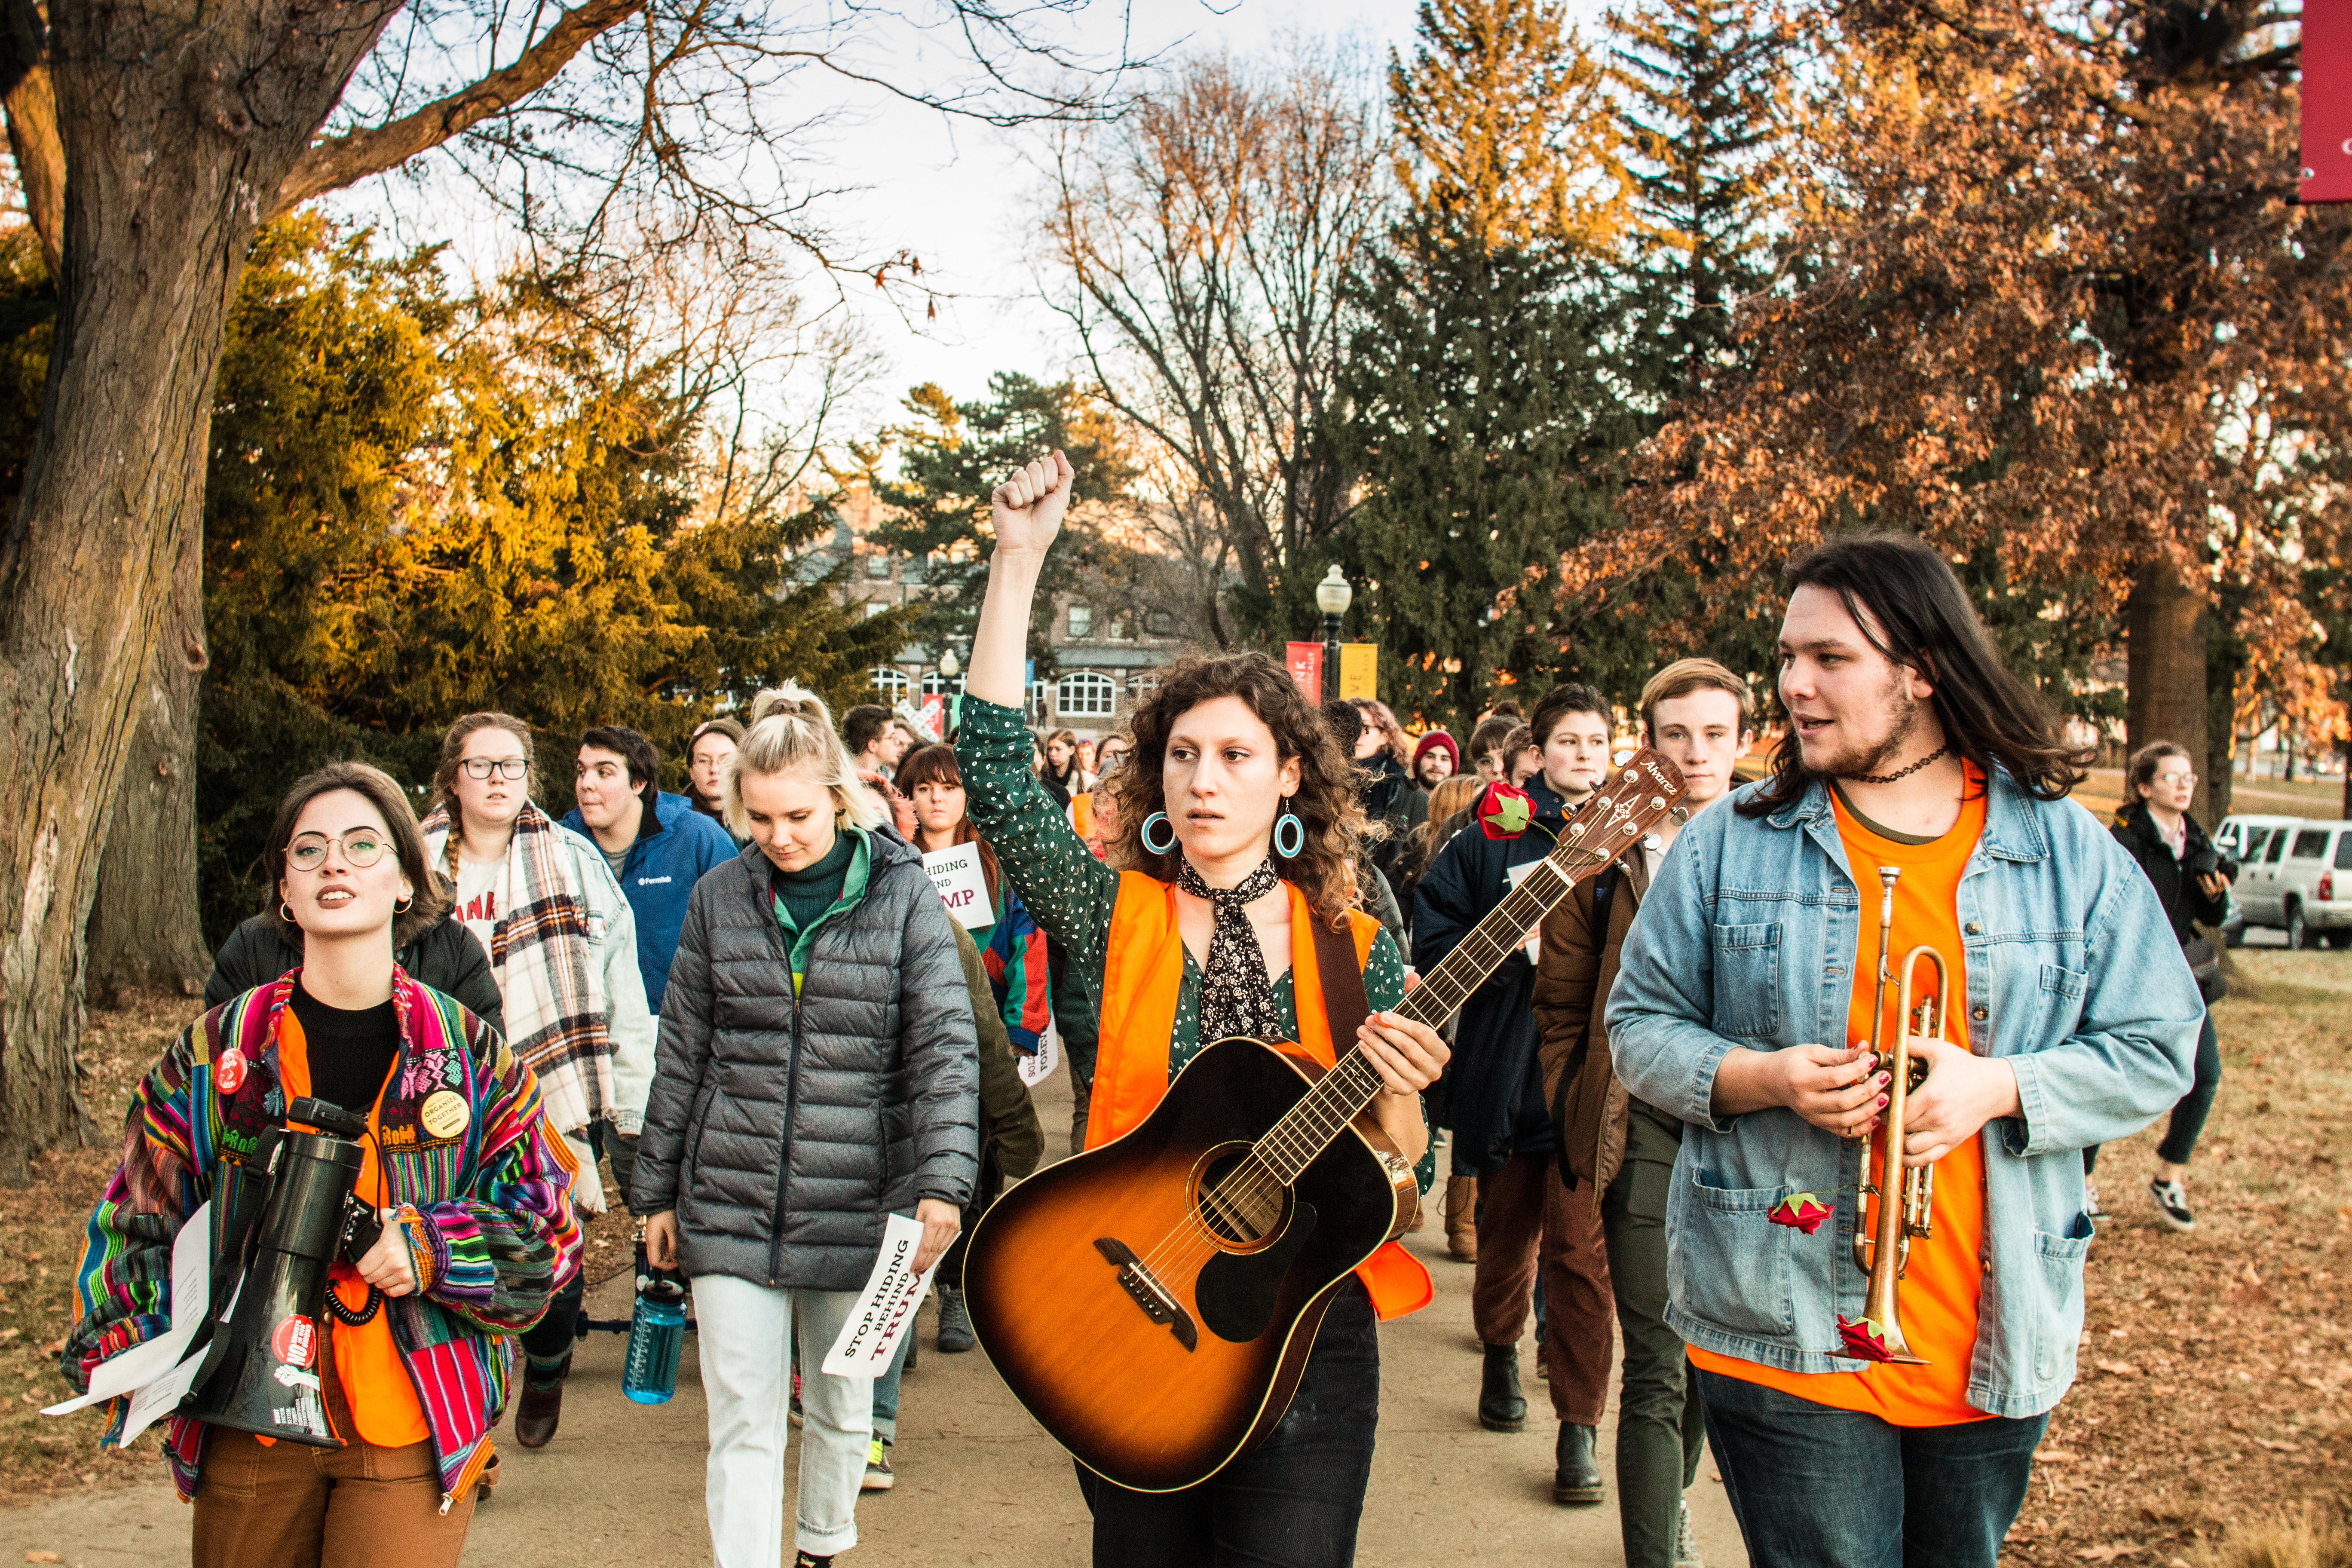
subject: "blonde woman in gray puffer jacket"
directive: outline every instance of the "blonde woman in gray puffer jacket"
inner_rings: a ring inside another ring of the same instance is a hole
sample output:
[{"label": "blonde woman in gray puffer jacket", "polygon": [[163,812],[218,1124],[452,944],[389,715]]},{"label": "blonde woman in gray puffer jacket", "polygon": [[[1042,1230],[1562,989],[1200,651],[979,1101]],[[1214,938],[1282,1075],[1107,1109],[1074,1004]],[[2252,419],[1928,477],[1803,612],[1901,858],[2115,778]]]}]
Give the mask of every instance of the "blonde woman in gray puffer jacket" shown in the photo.
[{"label": "blonde woman in gray puffer jacket", "polygon": [[828,1376],[820,1369],[876,1262],[887,1215],[908,1213],[925,1226],[916,1267],[927,1268],[954,1238],[977,1172],[976,1027],[950,920],[917,852],[883,822],[816,697],[792,686],[761,694],[725,792],[730,828],[751,841],[740,857],[707,873],[694,890],[673,962],[631,1201],[647,1219],[647,1251],[656,1266],[681,1268],[693,1282],[710,1435],[706,1504],[719,1568],[771,1567],[781,1560],[783,1458],[793,1341],[799,1344],[805,1422],[797,1500],[796,1564],[822,1566],[856,1542],[854,1514],[871,1441],[871,1378]]}]

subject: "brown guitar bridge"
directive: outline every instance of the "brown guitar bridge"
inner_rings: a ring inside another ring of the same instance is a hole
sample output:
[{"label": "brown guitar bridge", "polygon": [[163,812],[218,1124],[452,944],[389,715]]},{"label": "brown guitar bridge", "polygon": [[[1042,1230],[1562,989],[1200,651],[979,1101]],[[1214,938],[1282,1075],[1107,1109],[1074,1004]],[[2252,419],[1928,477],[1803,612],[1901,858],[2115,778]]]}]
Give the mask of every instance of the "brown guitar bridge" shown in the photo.
[{"label": "brown guitar bridge", "polygon": [[1198,1331],[1192,1318],[1125,1243],[1112,1237],[1099,1237],[1093,1243],[1105,1258],[1118,1268],[1119,1282],[1151,1322],[1168,1325],[1174,1338],[1189,1352],[1197,1350]]}]

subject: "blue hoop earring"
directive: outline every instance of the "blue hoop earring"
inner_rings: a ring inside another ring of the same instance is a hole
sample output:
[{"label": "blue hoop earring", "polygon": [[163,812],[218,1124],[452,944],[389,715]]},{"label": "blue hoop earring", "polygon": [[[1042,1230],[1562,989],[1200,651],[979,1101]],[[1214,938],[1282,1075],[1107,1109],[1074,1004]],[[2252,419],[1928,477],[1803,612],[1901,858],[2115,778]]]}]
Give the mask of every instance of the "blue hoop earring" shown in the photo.
[{"label": "blue hoop earring", "polygon": [[[1147,851],[1155,855],[1163,855],[1175,848],[1177,838],[1171,821],[1164,811],[1152,813],[1139,828],[1139,840]],[[1156,823],[1167,828],[1167,841],[1162,844],[1155,844],[1152,839],[1153,827]]]},{"label": "blue hoop earring", "polygon": [[1277,857],[1288,859],[1297,858],[1304,848],[1305,833],[1303,822],[1296,814],[1286,807],[1284,814],[1277,819],[1273,831],[1273,846]]}]

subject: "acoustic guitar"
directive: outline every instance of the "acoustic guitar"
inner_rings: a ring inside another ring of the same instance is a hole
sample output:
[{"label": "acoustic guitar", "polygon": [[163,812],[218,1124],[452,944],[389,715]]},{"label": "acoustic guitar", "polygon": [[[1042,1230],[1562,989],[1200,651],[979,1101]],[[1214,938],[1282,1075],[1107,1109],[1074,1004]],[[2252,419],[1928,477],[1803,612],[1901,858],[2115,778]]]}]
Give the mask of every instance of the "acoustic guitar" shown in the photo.
[{"label": "acoustic guitar", "polygon": [[[1347,1047],[1328,1071],[1296,1044],[1235,1037],[1210,1044],[1184,1066],[1150,1117],[1121,1137],[1024,1180],[986,1211],[969,1240],[963,1289],[978,1338],[1023,1405],[1083,1465],[1118,1485],[1140,1491],[1175,1491],[1208,1479],[1262,1438],[1286,1413],[1335,1288],[1410,1223],[1419,1205],[1413,1172],[1367,1111],[1384,1082],[1334,1019],[1335,1042]],[[1659,752],[1643,749],[1561,829],[1556,845],[1396,1010],[1430,1026],[1440,1026],[1514,951],[1574,883],[1605,866],[1668,814],[1685,790],[1679,771]]]}]

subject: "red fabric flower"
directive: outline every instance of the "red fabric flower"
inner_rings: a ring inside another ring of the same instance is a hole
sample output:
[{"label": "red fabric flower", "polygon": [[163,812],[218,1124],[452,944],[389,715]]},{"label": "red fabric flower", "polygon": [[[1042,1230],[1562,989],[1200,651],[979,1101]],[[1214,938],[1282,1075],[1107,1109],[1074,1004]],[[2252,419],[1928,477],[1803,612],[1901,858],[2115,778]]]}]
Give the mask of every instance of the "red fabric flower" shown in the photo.
[{"label": "red fabric flower", "polygon": [[1774,1224],[1795,1227],[1807,1236],[1813,1234],[1834,1211],[1811,1192],[1801,1192],[1790,1195],[1769,1211],[1768,1217]]},{"label": "red fabric flower", "polygon": [[1533,802],[1525,791],[1497,779],[1489,784],[1475,806],[1475,817],[1486,837],[1497,840],[1516,838],[1526,831],[1533,817]]},{"label": "red fabric flower", "polygon": [[1840,1315],[1838,1321],[1841,1336],[1848,1354],[1861,1359],[1883,1363],[1891,1361],[1892,1357],[1885,1343],[1883,1330],[1870,1319],[1850,1321]]}]

